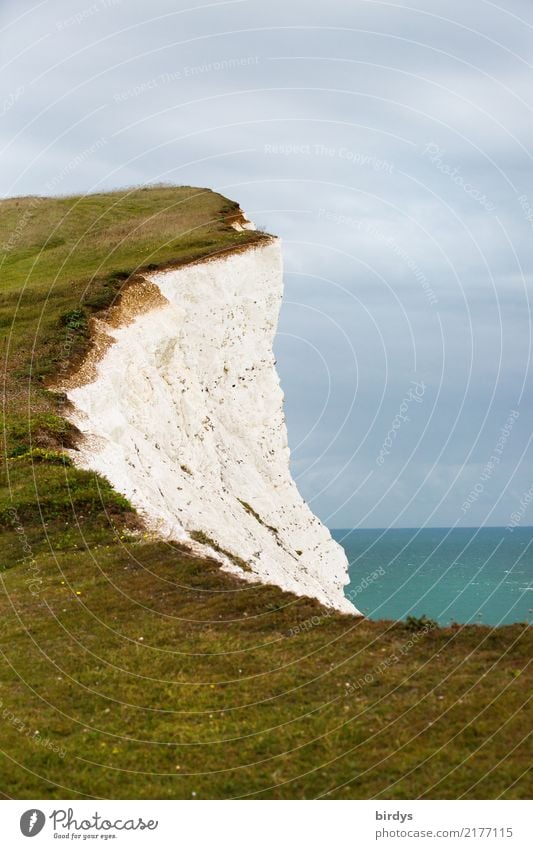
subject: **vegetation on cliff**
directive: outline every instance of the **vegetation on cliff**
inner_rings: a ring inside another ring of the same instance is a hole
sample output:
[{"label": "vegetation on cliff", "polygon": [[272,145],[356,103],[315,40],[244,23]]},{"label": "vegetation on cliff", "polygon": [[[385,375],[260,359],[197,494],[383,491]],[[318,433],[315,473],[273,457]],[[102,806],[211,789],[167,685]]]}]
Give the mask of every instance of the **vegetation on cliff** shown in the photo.
[{"label": "vegetation on cliff", "polygon": [[431,623],[372,622],[338,614],[269,586],[243,583],[178,544],[152,539],[126,500],[98,475],[74,468],[64,450],[75,446],[79,435],[64,417],[66,399],[46,388],[81,361],[90,343],[90,316],[110,305],[130,279],[144,270],[192,261],[265,238],[254,231],[237,232],[230,226],[238,205],[204,189],[162,187],[73,198],[4,200],[0,204],[0,319],[3,361],[3,436],[0,499],[2,590],[0,601],[0,713],[3,743],[1,792],[13,798],[189,798],[193,797],[358,798],[520,798],[529,796],[527,729],[524,717],[532,629],[522,624],[497,629],[481,626],[437,628]]}]

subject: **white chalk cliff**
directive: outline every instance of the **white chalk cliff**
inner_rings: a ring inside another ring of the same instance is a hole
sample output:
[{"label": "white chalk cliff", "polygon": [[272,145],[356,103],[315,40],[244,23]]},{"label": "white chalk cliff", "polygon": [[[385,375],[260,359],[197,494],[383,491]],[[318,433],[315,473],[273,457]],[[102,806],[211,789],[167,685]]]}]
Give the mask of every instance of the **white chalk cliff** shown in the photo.
[{"label": "white chalk cliff", "polygon": [[98,322],[108,341],[88,380],[66,388],[74,407],[71,418],[86,437],[74,455],[76,464],[99,472],[128,497],[155,533],[170,539],[188,540],[191,533],[230,570],[249,580],[271,583],[296,594],[310,596],[344,612],[357,613],[342,591],[348,580],[348,565],[344,552],[302,499],[289,473],[289,451],[283,411],[283,397],[275,367],[272,347],[282,295],[282,267],[280,245],[275,238],[217,258],[151,274],[146,278],[158,297],[121,327]]}]

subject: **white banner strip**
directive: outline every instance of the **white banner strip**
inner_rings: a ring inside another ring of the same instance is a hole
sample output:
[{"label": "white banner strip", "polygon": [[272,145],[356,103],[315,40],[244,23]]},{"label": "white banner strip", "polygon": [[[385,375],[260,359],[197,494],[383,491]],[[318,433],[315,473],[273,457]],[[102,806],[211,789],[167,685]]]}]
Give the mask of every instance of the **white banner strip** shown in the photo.
[{"label": "white banner strip", "polygon": [[512,849],[531,849],[531,804],[525,801],[206,801],[45,801],[0,801],[3,847],[43,847],[64,845],[68,841],[81,845],[129,847],[186,847],[196,849],[319,849],[382,847],[416,847],[500,846]]}]

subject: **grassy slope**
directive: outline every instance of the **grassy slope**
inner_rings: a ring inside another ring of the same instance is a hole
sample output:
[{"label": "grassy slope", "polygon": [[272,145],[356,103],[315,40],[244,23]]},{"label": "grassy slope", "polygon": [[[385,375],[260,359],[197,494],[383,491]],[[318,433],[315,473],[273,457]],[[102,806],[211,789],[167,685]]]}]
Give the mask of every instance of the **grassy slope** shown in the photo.
[{"label": "grassy slope", "polygon": [[81,356],[88,343],[87,318],[114,298],[126,276],[148,266],[181,262],[262,237],[234,232],[225,221],[236,205],[213,193],[191,188],[163,188],[59,200],[18,199],[0,203],[1,250],[0,319],[6,379],[5,438],[0,500],[3,590],[0,605],[0,725],[5,756],[0,763],[0,790],[8,797],[244,797],[307,798],[329,793],[332,798],[497,797],[517,798],[528,796],[524,704],[527,697],[526,666],[531,650],[531,629],[520,625],[494,630],[478,626],[434,630],[414,635],[401,623],[357,621],[337,614],[327,615],[314,601],[297,599],[272,587],[245,585],[180,548],[135,533],[138,522],[127,502],[96,475],[77,470],[64,461],[63,447],[75,444],[76,435],[62,417],[62,401],[46,390],[46,379]]}]

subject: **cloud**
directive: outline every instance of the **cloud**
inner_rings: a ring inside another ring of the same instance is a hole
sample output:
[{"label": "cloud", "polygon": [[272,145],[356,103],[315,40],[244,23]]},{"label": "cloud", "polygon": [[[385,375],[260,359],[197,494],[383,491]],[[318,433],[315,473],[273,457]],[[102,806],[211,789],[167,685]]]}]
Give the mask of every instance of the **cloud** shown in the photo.
[{"label": "cloud", "polygon": [[[210,186],[238,199],[251,216],[284,239],[286,292],[276,349],[286,400],[293,465],[304,495],[322,517],[339,527],[461,523],[460,500],[491,452],[495,436],[511,408],[522,412],[497,473],[469,513],[468,522],[506,524],[516,494],[529,489],[528,409],[531,272],[529,203],[531,97],[529,51],[533,22],[529,3],[515,0],[502,9],[486,1],[415,3],[332,0],[327,4],[254,0],[187,6],[156,0],[149,7],[110,0],[22,6],[10,0],[0,12],[0,36],[6,69],[0,82],[2,195],[44,192],[51,184],[60,193],[164,180]],[[404,424],[388,461],[376,469],[376,455],[410,380],[424,380],[429,388],[417,416]]]}]

